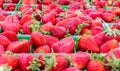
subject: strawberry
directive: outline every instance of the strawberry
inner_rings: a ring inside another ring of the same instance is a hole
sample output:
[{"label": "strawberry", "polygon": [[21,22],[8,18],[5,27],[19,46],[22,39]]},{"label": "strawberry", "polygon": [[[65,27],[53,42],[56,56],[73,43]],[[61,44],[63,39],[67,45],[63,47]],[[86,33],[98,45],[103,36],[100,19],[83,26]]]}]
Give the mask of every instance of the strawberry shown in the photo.
[{"label": "strawberry", "polygon": [[12,55],[8,54],[2,54],[0,57],[0,65],[7,64],[13,68],[11,69],[15,69],[17,67],[18,63],[18,61],[16,57]]},{"label": "strawberry", "polygon": [[50,0],[45,0],[42,2],[46,5],[52,4],[50,3],[53,1]]},{"label": "strawberry", "polygon": [[101,17],[101,12],[91,12],[89,13],[90,17],[92,17],[94,19],[98,18],[96,17]]},{"label": "strawberry", "polygon": [[66,29],[64,27],[58,26],[54,26],[50,28],[50,33],[51,31],[52,35],[58,38],[63,38],[64,37],[66,33]]},{"label": "strawberry", "polygon": [[12,3],[18,3],[20,1],[18,0],[12,0]]},{"label": "strawberry", "polygon": [[6,22],[14,23],[18,23],[19,25],[19,20],[16,15],[10,16],[12,15],[8,15],[5,19]]},{"label": "strawberry", "polygon": [[102,20],[100,18],[96,18],[95,21],[94,19],[90,25],[90,29],[91,28],[98,26],[103,27]]},{"label": "strawberry", "polygon": [[29,0],[31,1],[27,0],[22,0],[22,4],[37,4],[37,1],[35,0]]},{"label": "strawberry", "polygon": [[84,29],[82,30],[81,30],[80,34],[82,35],[86,34],[87,35],[92,35],[92,31],[88,29]]},{"label": "strawberry", "polygon": [[87,67],[87,71],[105,71],[105,67],[101,61],[96,60],[92,60],[88,62]]},{"label": "strawberry", "polygon": [[4,46],[6,48],[11,42],[8,38],[2,35],[0,35],[0,45]]},{"label": "strawberry", "polygon": [[40,66],[39,60],[32,55],[30,54],[23,54],[18,56],[19,65],[22,71],[37,71],[38,70],[39,71],[41,69],[39,68]]},{"label": "strawberry", "polygon": [[69,5],[70,1],[71,0],[58,0],[58,3],[62,5]]},{"label": "strawberry", "polygon": [[10,11],[14,11],[16,6],[14,6],[16,5],[12,3],[7,6],[9,10]]},{"label": "strawberry", "polygon": [[102,19],[107,22],[112,22],[114,18],[115,15],[111,13],[102,13]]},{"label": "strawberry", "polygon": [[11,31],[6,31],[2,33],[2,35],[7,37],[11,42],[18,41],[18,38],[16,33]]},{"label": "strawberry", "polygon": [[[93,39],[93,37],[89,35],[84,35],[86,36],[81,36],[81,38],[80,38],[78,46],[80,50],[87,51],[88,50],[94,52],[99,52],[99,48],[96,42],[95,43],[95,39]],[[91,46],[91,44],[92,44],[92,45]]]},{"label": "strawberry", "polygon": [[95,27],[94,27],[90,29],[93,35],[95,35],[101,33],[103,29],[102,27],[97,26]]},{"label": "strawberry", "polygon": [[18,66],[17,68],[12,71],[22,71]]},{"label": "strawberry", "polygon": [[57,23],[63,20],[63,18],[59,17],[57,17],[55,21],[57,22],[55,23]]},{"label": "strawberry", "polygon": [[20,20],[20,25],[22,25],[26,22],[30,21],[32,18],[32,16],[28,14],[25,15],[24,14]]},{"label": "strawberry", "polygon": [[51,51],[49,46],[48,45],[44,45],[39,47],[34,51],[37,53],[50,53]]},{"label": "strawberry", "polygon": [[58,38],[48,35],[44,35],[44,36],[46,40],[46,44],[50,47],[55,43],[59,41]]},{"label": "strawberry", "polygon": [[0,54],[1,54],[5,53],[5,49],[1,44],[0,46]]},{"label": "strawberry", "polygon": [[68,38],[61,39],[59,42],[54,43],[51,47],[54,51],[54,52],[59,53],[72,53],[74,49],[75,44],[74,40],[70,37],[66,37]]},{"label": "strawberry", "polygon": [[88,62],[90,58],[90,57],[89,53],[85,52],[78,52],[76,53],[72,55],[71,54],[71,59],[73,60],[71,60],[73,65],[78,69],[83,69],[86,65]]},{"label": "strawberry", "polygon": [[55,25],[65,27],[67,29],[68,29],[71,34],[74,34],[76,29],[79,23],[80,25],[82,22],[79,18],[75,17],[74,18],[70,18],[59,22]]},{"label": "strawberry", "polygon": [[40,32],[35,32],[31,33],[31,39],[30,37],[31,41],[31,42],[34,47],[38,47],[44,45],[46,42],[44,35]]},{"label": "strawberry", "polygon": [[118,41],[114,39],[113,39],[111,40],[110,40],[106,42],[100,46],[100,52],[105,53],[109,52],[109,51],[118,47]]},{"label": "strawberry", "polygon": [[5,16],[1,14],[0,15],[0,21],[4,21],[5,20]]},{"label": "strawberry", "polygon": [[[30,51],[30,42],[27,40],[19,40],[21,41],[16,41],[11,43],[7,48],[6,50],[10,51],[14,53],[29,53]],[[16,46],[15,47],[15,45],[16,45]]]},{"label": "strawberry", "polygon": [[82,71],[80,70],[75,67],[69,67],[63,70],[61,71]]}]

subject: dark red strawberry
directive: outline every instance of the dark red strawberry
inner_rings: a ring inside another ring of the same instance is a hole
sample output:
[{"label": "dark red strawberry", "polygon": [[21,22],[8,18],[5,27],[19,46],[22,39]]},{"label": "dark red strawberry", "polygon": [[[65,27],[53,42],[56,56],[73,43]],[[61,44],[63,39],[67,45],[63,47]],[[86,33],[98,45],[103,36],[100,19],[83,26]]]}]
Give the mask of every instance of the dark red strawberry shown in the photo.
[{"label": "dark red strawberry", "polygon": [[50,33],[51,31],[52,35],[58,38],[63,38],[64,37],[66,33],[66,29],[64,27],[58,26],[54,26],[50,28]]},{"label": "dark red strawberry", "polygon": [[[80,38],[78,46],[80,50],[87,51],[88,50],[92,52],[99,52],[99,48],[97,43],[96,42],[94,38],[93,40],[93,36],[87,35],[83,35],[85,36],[81,36],[81,38]],[[92,44],[92,45],[91,46],[91,44]]]},{"label": "dark red strawberry", "polygon": [[88,62],[87,67],[87,71],[105,71],[105,67],[101,61],[96,60],[92,60]]},{"label": "dark red strawberry", "polygon": [[114,39],[110,40],[106,42],[100,46],[100,52],[105,53],[109,52],[109,51],[114,49],[118,47],[118,41]]},{"label": "dark red strawberry", "polygon": [[38,4],[37,7],[37,9],[42,10],[42,4]]},{"label": "dark red strawberry", "polygon": [[17,68],[12,71],[22,71],[18,66]]},{"label": "dark red strawberry", "polygon": [[2,35],[7,37],[11,42],[18,41],[18,38],[16,33],[11,31],[6,31],[2,33]]},{"label": "dark red strawberry", "polygon": [[11,42],[8,38],[2,35],[0,35],[0,45],[4,46],[6,48]]},{"label": "dark red strawberry", "polygon": [[27,40],[19,40],[21,41],[16,41],[11,43],[7,48],[6,50],[10,51],[14,53],[29,53],[30,51],[30,42]]},{"label": "dark red strawberry", "polygon": [[70,37],[68,37],[63,39],[62,39],[58,42],[55,43],[51,46],[54,51],[54,52],[59,53],[72,53],[74,49],[75,44],[74,40]]},{"label": "dark red strawberry", "polygon": [[58,3],[62,5],[69,5],[70,1],[71,0],[58,0]]},{"label": "dark red strawberry", "polygon": [[15,10],[15,6],[16,8],[15,4],[12,4],[12,3],[8,5],[9,12],[10,11],[11,11]]},{"label": "dark red strawberry", "polygon": [[0,46],[0,54],[1,54],[5,53],[5,49],[1,44]]},{"label": "dark red strawberry", "polygon": [[82,71],[80,70],[75,67],[69,67],[63,70],[61,71]]},{"label": "dark red strawberry", "polygon": [[50,47],[55,43],[59,41],[58,38],[48,35],[44,35],[44,36],[46,40],[46,44]]},{"label": "dark red strawberry", "polygon": [[50,47],[48,45],[44,45],[39,47],[34,51],[37,53],[50,53],[51,51]]},{"label": "dark red strawberry", "polygon": [[76,68],[81,70],[81,69],[85,68],[86,64],[87,64],[90,58],[90,57],[89,53],[85,52],[78,52],[72,55],[71,56],[72,61],[71,59],[72,63]]},{"label": "dark red strawberry", "polygon": [[38,47],[43,45],[46,44],[46,40],[44,36],[41,32],[34,32],[32,33],[31,34],[31,39],[30,37],[31,41],[31,42],[34,47]]}]

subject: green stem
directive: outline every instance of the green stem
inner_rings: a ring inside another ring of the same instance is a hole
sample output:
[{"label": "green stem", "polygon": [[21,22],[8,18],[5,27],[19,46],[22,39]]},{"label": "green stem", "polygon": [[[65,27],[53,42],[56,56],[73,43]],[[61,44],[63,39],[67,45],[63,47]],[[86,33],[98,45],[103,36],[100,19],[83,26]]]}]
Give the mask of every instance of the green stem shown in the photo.
[{"label": "green stem", "polygon": [[18,5],[17,3],[16,7],[14,11],[16,12],[17,11],[20,4],[21,4],[22,0],[19,0]]}]

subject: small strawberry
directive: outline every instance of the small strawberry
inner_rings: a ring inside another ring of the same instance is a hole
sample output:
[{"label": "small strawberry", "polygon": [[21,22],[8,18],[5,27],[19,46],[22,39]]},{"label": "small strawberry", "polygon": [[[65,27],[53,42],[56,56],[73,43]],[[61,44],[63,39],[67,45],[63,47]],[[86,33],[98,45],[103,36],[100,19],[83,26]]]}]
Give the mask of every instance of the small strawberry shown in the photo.
[{"label": "small strawberry", "polygon": [[46,40],[46,44],[50,47],[55,43],[59,41],[59,39],[55,37],[48,35],[44,35],[44,36]]},{"label": "small strawberry", "polygon": [[74,40],[70,37],[66,37],[68,38],[61,39],[59,42],[54,43],[51,47],[54,51],[54,52],[59,53],[72,53],[74,49],[75,44]]},{"label": "small strawberry", "polygon": [[114,18],[115,15],[111,13],[102,13],[102,19],[107,22],[111,22],[115,19]]},{"label": "small strawberry", "polygon": [[66,33],[66,29],[64,27],[58,26],[54,26],[50,28],[50,33],[51,31],[52,35],[58,38],[63,38],[64,37]]},{"label": "small strawberry", "polygon": [[32,33],[31,34],[31,39],[30,37],[31,41],[31,42],[34,47],[38,47],[44,45],[46,42],[46,40],[44,36],[41,32],[34,32]]},{"label": "small strawberry", "polygon": [[11,31],[6,31],[2,33],[2,35],[7,37],[11,42],[18,41],[18,38],[16,33]]},{"label": "small strawberry", "polygon": [[75,67],[69,67],[63,70],[61,71],[82,71],[80,70]]},{"label": "small strawberry", "polygon": [[48,45],[44,45],[39,47],[35,50],[35,53],[50,53],[51,51],[49,46]]},{"label": "small strawberry", "polygon": [[100,46],[100,52],[105,53],[109,52],[109,51],[118,47],[118,41],[114,39],[113,39],[111,40],[110,40],[104,43]]},{"label": "small strawberry", "polygon": [[8,38],[2,35],[0,35],[0,45],[4,46],[6,48],[11,42]]},{"label": "small strawberry", "polygon": [[21,41],[16,41],[11,43],[7,48],[6,50],[10,51],[14,53],[29,53],[30,51],[30,42],[27,40],[19,40]]},{"label": "small strawberry", "polygon": [[[84,35],[86,36],[81,36],[81,38],[80,38],[78,46],[80,50],[87,51],[88,50],[94,52],[99,52],[99,48],[97,43],[96,43],[94,38],[93,40],[93,37],[89,35]],[[92,45],[91,46],[91,44],[92,44]]]},{"label": "small strawberry", "polygon": [[87,71],[105,71],[105,67],[101,61],[96,60],[92,60],[88,62],[87,67]]}]

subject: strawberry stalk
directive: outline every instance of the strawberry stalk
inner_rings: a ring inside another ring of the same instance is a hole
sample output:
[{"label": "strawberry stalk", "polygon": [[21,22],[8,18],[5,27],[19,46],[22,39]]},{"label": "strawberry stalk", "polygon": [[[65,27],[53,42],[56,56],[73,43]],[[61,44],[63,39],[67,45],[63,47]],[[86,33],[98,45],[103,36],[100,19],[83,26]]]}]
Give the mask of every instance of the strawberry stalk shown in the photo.
[{"label": "strawberry stalk", "polygon": [[16,7],[14,11],[16,12],[17,11],[19,6],[22,1],[23,0],[19,0],[18,5],[17,3]]}]

